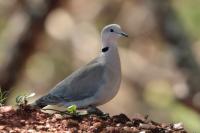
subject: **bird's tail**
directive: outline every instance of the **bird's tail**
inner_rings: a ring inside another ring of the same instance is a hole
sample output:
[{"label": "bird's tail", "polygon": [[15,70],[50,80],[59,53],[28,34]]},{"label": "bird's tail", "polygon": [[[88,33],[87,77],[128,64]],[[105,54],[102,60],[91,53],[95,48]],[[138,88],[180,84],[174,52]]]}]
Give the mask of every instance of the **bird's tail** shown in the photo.
[{"label": "bird's tail", "polygon": [[42,108],[48,105],[44,104],[43,104],[36,102],[34,102],[30,104],[31,107],[36,108]]},{"label": "bird's tail", "polygon": [[49,94],[48,94],[44,96],[43,96],[34,102],[35,103],[30,104],[30,106],[37,108],[42,108],[48,105],[53,105],[59,103],[60,99],[57,97],[53,95]]},{"label": "bird's tail", "polygon": [[36,108],[42,108],[48,105],[45,99],[45,97],[42,97],[38,99],[34,102],[30,104],[31,107]]}]

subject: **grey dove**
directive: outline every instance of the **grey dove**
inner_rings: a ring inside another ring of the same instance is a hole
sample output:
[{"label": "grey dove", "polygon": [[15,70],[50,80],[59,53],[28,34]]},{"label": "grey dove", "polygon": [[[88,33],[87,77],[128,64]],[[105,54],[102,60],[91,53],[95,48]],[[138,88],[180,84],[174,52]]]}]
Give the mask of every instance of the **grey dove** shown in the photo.
[{"label": "grey dove", "polygon": [[128,35],[122,31],[119,25],[115,24],[111,24],[104,27],[101,33],[101,42],[102,48],[100,54],[94,59],[86,65],[82,67],[77,70],[60,82],[51,90],[45,95],[40,98],[30,105],[41,108],[42,108],[48,105],[62,105],[67,106],[76,105],[78,109],[85,108],[91,106],[95,107],[106,103],[112,99],[117,93],[119,89],[121,80],[121,68],[119,55],[117,45],[117,40],[122,36],[128,37]]}]

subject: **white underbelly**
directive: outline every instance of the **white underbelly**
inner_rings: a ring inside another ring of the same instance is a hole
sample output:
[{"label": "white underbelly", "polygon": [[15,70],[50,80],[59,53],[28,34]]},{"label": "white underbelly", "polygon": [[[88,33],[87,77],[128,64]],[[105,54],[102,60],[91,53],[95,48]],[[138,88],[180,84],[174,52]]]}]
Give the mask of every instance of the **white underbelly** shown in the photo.
[{"label": "white underbelly", "polygon": [[118,72],[107,72],[107,74],[105,76],[105,81],[106,81],[104,85],[99,89],[98,93],[96,93],[95,98],[95,102],[97,102],[93,104],[97,105],[101,105],[108,102],[109,101],[115,97],[120,87],[121,79],[121,74]]}]

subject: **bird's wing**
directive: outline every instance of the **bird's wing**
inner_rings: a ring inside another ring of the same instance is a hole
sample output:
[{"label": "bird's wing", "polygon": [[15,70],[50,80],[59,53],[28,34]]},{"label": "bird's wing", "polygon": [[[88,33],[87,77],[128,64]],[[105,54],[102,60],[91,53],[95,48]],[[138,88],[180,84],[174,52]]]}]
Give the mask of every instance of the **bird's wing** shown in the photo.
[{"label": "bird's wing", "polygon": [[58,102],[63,100],[67,102],[81,100],[94,95],[98,90],[105,82],[104,77],[105,68],[105,64],[99,61],[99,58],[97,58],[85,66],[79,69],[66,78],[58,84],[50,91],[49,96],[54,99],[50,99],[53,100],[57,100]]}]

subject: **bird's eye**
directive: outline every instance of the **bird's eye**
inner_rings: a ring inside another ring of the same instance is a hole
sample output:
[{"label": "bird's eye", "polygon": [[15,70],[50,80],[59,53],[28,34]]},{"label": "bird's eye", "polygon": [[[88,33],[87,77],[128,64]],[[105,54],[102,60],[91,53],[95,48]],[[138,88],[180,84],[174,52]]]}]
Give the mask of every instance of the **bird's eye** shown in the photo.
[{"label": "bird's eye", "polygon": [[110,32],[114,32],[114,30],[112,29],[110,29]]}]

